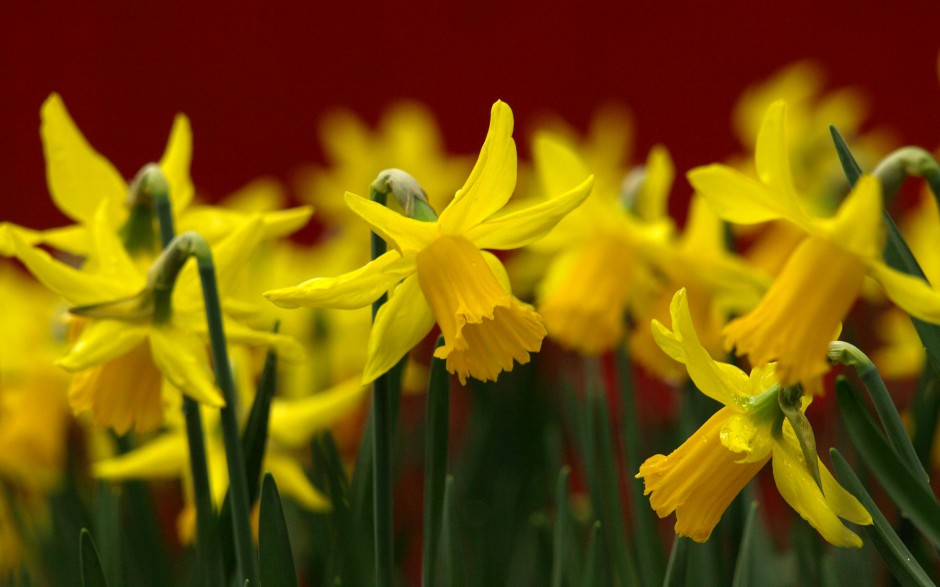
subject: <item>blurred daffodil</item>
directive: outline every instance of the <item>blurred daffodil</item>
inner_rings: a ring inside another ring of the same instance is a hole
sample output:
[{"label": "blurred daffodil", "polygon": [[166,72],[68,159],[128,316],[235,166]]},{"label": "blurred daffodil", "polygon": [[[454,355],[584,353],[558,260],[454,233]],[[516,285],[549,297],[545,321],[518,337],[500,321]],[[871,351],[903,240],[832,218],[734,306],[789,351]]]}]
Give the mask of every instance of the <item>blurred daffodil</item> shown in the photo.
[{"label": "blurred daffodil", "polygon": [[[680,289],[672,301],[672,331],[654,320],[653,331],[657,342],[666,354],[686,366],[690,377],[701,392],[724,405],[684,443],[669,455],[654,455],[641,465],[637,478],[643,478],[651,505],[661,518],[676,512],[675,532],[699,542],[706,541],[725,510],[734,498],[771,458],[776,485],[784,499],[830,543],[845,547],[861,547],[861,539],[843,524],[840,518],[859,524],[872,524],[872,518],[857,499],[840,486],[814,453],[815,467],[808,468],[804,451],[788,418],[784,417],[779,399],[780,385],[772,364],[754,369],[750,376],[731,364],[714,361],[699,341],[691,320],[686,292]],[[802,395],[796,408],[801,415],[811,401],[810,397]],[[815,468],[818,479],[811,473]]]},{"label": "blurred daffodil", "polygon": [[[622,173],[617,173],[617,182],[607,178],[578,209],[561,221],[549,236],[533,245],[534,250],[554,254],[537,289],[537,308],[545,318],[549,335],[565,346],[585,354],[594,355],[610,350],[623,339],[625,314],[638,282],[649,278],[647,250],[651,243],[666,240],[674,228],[666,212],[666,201],[673,176],[672,162],[664,148],[656,147],[650,153],[638,193],[629,193],[630,202],[623,201],[621,190]],[[560,135],[541,133],[534,139],[533,152],[537,171],[545,192],[555,194],[570,190],[590,174],[587,164]]]},{"label": "blurred daffodil", "polygon": [[[139,431],[155,429],[162,421],[163,409],[162,386],[164,378],[176,388],[204,404],[218,407],[225,404],[216,386],[206,347],[207,333],[199,278],[194,263],[188,264],[181,272],[172,293],[170,315],[160,317],[154,311],[153,297],[148,287],[151,276],[133,261],[109,221],[107,203],[101,203],[95,216],[91,256],[97,261],[78,270],[54,259],[46,252],[31,246],[14,234],[12,239],[16,255],[39,281],[61,296],[82,315],[75,320],[77,338],[68,353],[56,363],[74,374],[69,392],[69,400],[75,414],[90,410],[94,424],[111,427],[121,435],[131,429]],[[213,250],[220,290],[224,292],[240,266],[251,253],[261,234],[261,219],[257,218],[244,223]],[[253,345],[275,344],[288,356],[297,356],[296,344],[286,338],[250,329],[230,316],[226,323],[226,336],[232,342]]]},{"label": "blurred daffodil", "polygon": [[545,332],[540,315],[512,296],[504,268],[495,256],[481,249],[511,249],[524,246],[545,235],[558,221],[587,198],[592,180],[585,174],[581,183],[563,195],[533,207],[507,214],[498,214],[512,194],[516,176],[516,149],[512,137],[513,119],[511,110],[503,101],[493,105],[487,138],[469,178],[436,221],[424,222],[409,218],[364,198],[347,193],[346,203],[394,248],[356,271],[334,278],[317,278],[293,287],[265,293],[266,298],[284,307],[312,306],[358,308],[370,303],[401,282],[377,314],[368,347],[369,356],[362,382],[370,382],[392,367],[438,323],[446,341],[434,354],[446,361],[447,369],[465,382],[468,377],[494,381],[500,372],[511,369],[514,361],[526,363],[531,353],[539,351]]},{"label": "blurred daffodil", "polygon": [[803,382],[809,385],[827,370],[826,348],[860,292],[865,276],[869,275],[879,282],[889,298],[910,314],[929,322],[940,323],[940,294],[924,281],[890,268],[882,260],[883,227],[881,186],[875,177],[863,176],[832,217],[818,219],[806,211],[793,185],[789,162],[785,132],[786,104],[781,101],[770,105],[757,142],[755,162],[760,182],[718,163],[694,169],[687,174],[694,188],[710,202],[719,216],[730,222],[748,224],[783,219],[802,230],[806,236],[792,253],[771,287],[754,310],[730,323],[724,331],[727,346],[747,355],[755,366],[777,361],[777,375],[783,386]]}]

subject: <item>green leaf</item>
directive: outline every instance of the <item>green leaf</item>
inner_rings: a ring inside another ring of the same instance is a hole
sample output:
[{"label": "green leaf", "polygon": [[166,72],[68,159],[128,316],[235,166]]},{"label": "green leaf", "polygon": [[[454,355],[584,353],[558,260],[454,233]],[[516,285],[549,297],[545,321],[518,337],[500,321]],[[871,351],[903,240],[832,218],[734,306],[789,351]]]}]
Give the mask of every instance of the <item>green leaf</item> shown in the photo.
[{"label": "green leaf", "polygon": [[82,587],[107,587],[108,584],[106,580],[93,539],[87,529],[82,529],[80,536],[81,569],[82,583]]},{"label": "green leaf", "polygon": [[261,490],[259,532],[260,577],[263,587],[297,587],[297,581],[289,537],[277,486],[272,474],[268,473],[264,476]]},{"label": "green leaf", "polygon": [[940,507],[934,495],[927,490],[901,461],[897,454],[879,433],[870,416],[859,402],[855,392],[844,377],[839,377],[836,382],[837,397],[841,415],[851,438],[862,460],[871,470],[889,495],[900,508],[902,513],[936,546],[940,546]]},{"label": "green leaf", "polygon": [[642,583],[648,587],[661,584],[665,573],[665,563],[663,555],[663,546],[659,537],[655,515],[644,494],[644,482],[634,476],[641,463],[640,450],[640,436],[637,418],[631,369],[625,347],[621,345],[618,349],[616,357],[617,371],[622,409],[622,422],[621,443],[624,456],[624,467],[628,481],[632,510],[634,537],[638,560],[643,562],[638,566]]},{"label": "green leaf", "polygon": [[566,546],[568,534],[571,530],[569,522],[569,506],[568,477],[571,470],[566,466],[560,470],[556,483],[555,502],[555,517],[553,539],[553,552],[551,582],[551,587],[562,587],[564,580]]},{"label": "green leaf", "polygon": [[754,584],[752,574],[754,542],[754,530],[756,518],[757,506],[757,501],[751,501],[749,505],[742,538],[738,553],[737,561],[735,566],[732,587],[745,587]]},{"label": "green leaf", "polygon": [[95,529],[103,548],[102,565],[106,576],[115,584],[124,584],[121,575],[121,564],[120,509],[120,502],[119,497],[110,483],[99,479],[96,489],[95,512]]},{"label": "green leaf", "polygon": [[[446,361],[434,356],[431,363],[427,402],[424,495],[423,528],[424,534],[422,558],[422,586],[429,587],[435,584],[435,569],[443,506],[447,467],[449,426],[450,375],[446,369]],[[444,343],[443,336],[439,336],[435,348],[441,347]]]},{"label": "green leaf", "polygon": [[[887,237],[884,253],[885,262],[893,268],[926,280],[923,272],[890,216],[885,210],[884,215],[887,232]],[[912,322],[926,349],[929,361],[936,373],[940,375],[940,327],[911,317]],[[829,127],[844,172],[850,185],[854,187],[862,172],[841,135],[833,125]],[[927,178],[935,197],[940,196],[940,186],[936,186],[938,180],[934,174]]]},{"label": "green leaf", "polygon": [[444,498],[444,509],[441,529],[440,562],[443,573],[443,586],[448,587],[462,587],[465,583],[465,575],[462,549],[458,534],[457,511],[455,502],[453,476],[448,476],[446,480]]},{"label": "green leaf", "polygon": [[604,549],[603,542],[603,534],[601,530],[601,522],[595,521],[592,527],[587,549],[584,577],[582,584],[585,587],[599,587],[603,584],[602,580],[603,575],[600,560]]},{"label": "green leaf", "polygon": [[922,465],[927,466],[931,461],[935,435],[940,417],[940,380],[934,370],[928,366],[924,371],[918,383],[918,387],[909,411],[914,417],[914,435],[913,442],[915,450]]},{"label": "green leaf", "polygon": [[873,525],[862,528],[867,538],[874,546],[894,577],[905,587],[924,587],[934,585],[929,577],[894,531],[891,525],[864,487],[862,483],[841,454],[834,448],[829,450],[833,464],[840,482],[850,493],[854,495],[869,512],[873,519]]},{"label": "green leaf", "polygon": [[668,561],[663,584],[664,587],[682,587],[686,584],[686,580],[688,556],[688,550],[690,539],[676,535]]}]

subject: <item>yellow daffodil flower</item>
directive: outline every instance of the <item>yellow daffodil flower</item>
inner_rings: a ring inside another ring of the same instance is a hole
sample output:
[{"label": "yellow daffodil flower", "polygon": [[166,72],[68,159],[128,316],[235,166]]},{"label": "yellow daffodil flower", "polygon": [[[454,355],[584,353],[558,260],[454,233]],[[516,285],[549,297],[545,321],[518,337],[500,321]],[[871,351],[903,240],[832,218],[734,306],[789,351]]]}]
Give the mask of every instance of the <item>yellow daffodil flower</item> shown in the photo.
[{"label": "yellow daffodil flower", "polygon": [[[684,443],[668,456],[654,455],[641,465],[637,478],[643,478],[650,504],[661,518],[676,512],[675,532],[699,542],[706,541],[725,510],[734,498],[771,458],[776,485],[784,499],[829,542],[837,546],[861,547],[861,539],[841,522],[841,518],[857,524],[872,524],[872,518],[856,498],[843,489],[819,460],[818,466],[821,489],[807,467],[803,452],[788,420],[784,419],[778,404],[779,382],[772,364],[754,369],[749,376],[733,365],[714,361],[699,341],[692,322],[685,290],[678,290],[671,305],[672,331],[657,321],[652,322],[654,337],[664,352],[686,366],[690,377],[701,392],[725,405]],[[800,411],[805,411],[811,397],[803,396]]]},{"label": "yellow daffodil flower", "polygon": [[[722,351],[721,331],[729,315],[749,311],[757,304],[770,283],[770,278],[747,264],[739,257],[727,250],[724,225],[704,199],[697,195],[692,200],[684,230],[678,238],[648,248],[648,255],[659,276],[660,280],[646,280],[634,295],[633,310],[637,323],[646,324],[655,319],[664,321],[668,319],[672,297],[677,289],[684,288],[689,292],[688,297],[693,320],[698,326],[699,337],[710,354],[717,355]],[[662,379],[676,381],[686,378],[685,369],[664,355],[653,340],[652,331],[646,328],[635,328],[629,337],[631,357]]]},{"label": "yellow daffodil flower", "polygon": [[524,246],[545,235],[558,221],[587,198],[593,180],[585,175],[581,183],[563,195],[536,206],[508,214],[497,214],[512,195],[516,176],[516,149],[512,137],[513,119],[511,109],[503,101],[493,105],[487,138],[468,180],[435,222],[422,222],[397,213],[367,199],[348,193],[345,202],[394,248],[356,271],[334,278],[317,278],[293,287],[265,293],[266,298],[281,306],[357,308],[368,305],[401,281],[377,315],[368,346],[369,356],[362,382],[368,383],[391,368],[438,323],[446,341],[434,355],[446,360],[448,371],[457,374],[463,384],[468,377],[493,381],[501,371],[511,370],[514,361],[526,363],[531,353],[540,350],[545,331],[540,315],[511,295],[504,268],[495,256],[481,249],[511,249]]},{"label": "yellow daffodil flower", "polygon": [[[106,222],[115,232],[125,225],[129,214],[127,203],[129,186],[118,170],[89,144],[69,114],[61,97],[54,93],[43,103],[41,110],[41,135],[46,162],[46,175],[49,191],[57,207],[77,224],[44,231],[37,231],[0,222],[0,255],[10,256],[14,254],[10,232],[16,232],[20,239],[29,244],[47,244],[60,250],[87,257],[93,247],[91,230],[98,209],[103,207]],[[166,148],[158,166],[168,182],[172,211],[178,231],[197,230],[211,243],[226,235],[238,225],[248,219],[248,215],[231,210],[203,207],[189,207],[194,197],[194,186],[189,174],[192,152],[192,131],[187,116],[180,114],[175,117]],[[262,215],[263,238],[272,238],[294,232],[308,221],[313,209],[309,207],[301,207]],[[154,239],[155,249],[146,252],[152,257],[159,252],[158,240]],[[143,264],[148,265],[152,258],[146,258]]]},{"label": "yellow daffodil flower", "polygon": [[[286,401],[276,398],[272,402],[268,429],[269,435],[262,470],[271,472],[277,482],[279,490],[310,511],[324,511],[330,508],[329,500],[311,484],[296,453],[308,446],[311,438],[317,433],[328,428],[359,407],[368,390],[356,377],[335,387],[302,399]],[[131,452],[94,463],[94,474],[99,478],[115,481],[133,479],[178,478],[183,481],[186,504],[176,523],[181,541],[191,543],[195,537],[195,507],[185,427],[177,409],[168,420],[167,430]],[[218,425],[218,413],[214,410],[203,410],[210,486],[213,503],[220,507],[228,488],[228,473],[224,448]],[[248,395],[242,405],[246,415],[252,399]]]},{"label": "yellow daffodil flower", "polygon": [[[145,293],[149,277],[131,258],[109,223],[107,202],[102,202],[95,217],[92,257],[98,261],[79,270],[53,259],[50,255],[12,235],[16,255],[37,279],[72,305],[85,307],[103,305],[101,312],[89,311],[93,317],[76,319],[79,332],[71,350],[56,363],[74,374],[69,392],[69,401],[75,414],[90,410],[95,424],[112,427],[121,435],[132,428],[138,431],[154,429],[162,422],[162,384],[164,377],[176,388],[204,404],[219,407],[225,403],[215,383],[206,347],[207,336],[199,277],[193,263],[188,264],[180,274],[172,294],[172,316],[166,321],[155,321]],[[213,250],[220,290],[225,291],[236,270],[250,254],[261,235],[261,220],[257,218],[243,224]],[[230,317],[226,323],[226,334],[229,341],[245,344],[274,344],[289,357],[298,353],[294,343],[286,338],[252,330]]]},{"label": "yellow daffodil flower", "polygon": [[[651,279],[647,269],[647,249],[650,243],[666,240],[672,231],[672,223],[666,212],[666,202],[673,175],[672,161],[663,147],[652,149],[648,159],[642,186],[633,203],[635,213],[628,210],[621,197],[620,182],[623,173],[617,173],[617,182],[608,178],[597,185],[591,197],[578,209],[561,221],[548,237],[532,246],[536,251],[555,253],[537,290],[537,309],[544,317],[550,337],[567,347],[589,355],[600,354],[616,346],[623,339],[625,314],[638,282]],[[533,152],[536,168],[544,188],[549,193],[560,193],[573,187],[589,173],[586,162],[560,136],[542,133],[534,139]]]},{"label": "yellow daffodil flower", "polygon": [[748,355],[753,365],[763,365],[775,360],[781,385],[790,385],[800,382],[809,385],[827,370],[826,347],[860,292],[866,274],[878,281],[890,299],[910,314],[928,322],[940,323],[940,294],[922,280],[889,268],[882,260],[883,227],[881,186],[875,177],[863,176],[832,218],[817,218],[808,213],[802,205],[792,182],[785,133],[785,102],[776,102],[768,109],[757,143],[755,162],[760,181],[752,179],[726,166],[717,164],[694,169],[687,174],[694,188],[710,202],[719,216],[733,223],[750,224],[779,219],[787,220],[807,235],[795,249],[771,287],[754,310],[730,323],[724,330],[726,346]]}]

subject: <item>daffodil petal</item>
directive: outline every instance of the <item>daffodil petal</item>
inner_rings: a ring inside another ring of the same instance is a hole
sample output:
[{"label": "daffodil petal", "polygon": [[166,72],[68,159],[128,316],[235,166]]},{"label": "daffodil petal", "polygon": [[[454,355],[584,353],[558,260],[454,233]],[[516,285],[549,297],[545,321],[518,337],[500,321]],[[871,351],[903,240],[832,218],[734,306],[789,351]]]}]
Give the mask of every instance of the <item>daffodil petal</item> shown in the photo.
[{"label": "daffodil petal", "polygon": [[42,243],[47,244],[56,249],[70,253],[79,256],[90,256],[92,248],[92,239],[87,227],[83,225],[77,224],[46,230],[41,232],[39,237]]},{"label": "daffodil petal", "polygon": [[169,186],[169,196],[172,208],[176,216],[190,204],[194,194],[194,188],[190,173],[190,169],[192,154],[192,132],[190,122],[184,114],[178,114],[174,120],[166,148],[159,164]]},{"label": "daffodil petal", "polygon": [[368,384],[390,369],[407,353],[427,335],[436,322],[432,309],[425,298],[416,275],[412,275],[403,281],[388,301],[380,309],[376,316],[368,345],[368,358],[362,377],[362,384]]},{"label": "daffodil petal", "polygon": [[266,459],[266,467],[276,481],[281,493],[294,499],[300,505],[310,511],[327,511],[332,507],[329,499],[316,489],[309,480],[303,468],[295,457],[273,453],[269,453]]},{"label": "daffodil petal", "polygon": [[14,241],[13,234],[15,233],[21,242],[26,245],[31,246],[43,242],[43,233],[3,221],[0,225],[0,256],[7,257],[11,257],[16,255],[16,248]]},{"label": "daffodil petal", "polygon": [[134,324],[116,320],[90,320],[75,343],[67,354],[57,361],[57,365],[69,371],[79,371],[89,367],[110,361],[127,353],[145,340],[149,331],[149,325]]},{"label": "daffodil petal", "polygon": [[169,433],[160,436],[129,452],[119,456],[94,463],[92,472],[96,478],[113,480],[132,479],[174,478],[180,476],[188,461],[186,437],[181,433]]},{"label": "daffodil petal", "polygon": [[61,97],[53,92],[41,107],[41,134],[46,162],[46,173],[49,190],[57,207],[74,220],[85,223],[90,223],[99,204],[103,201],[108,202],[108,211],[112,218],[118,218],[128,189],[123,178],[110,162],[94,150],[81,133],[70,116]]},{"label": "daffodil petal", "polygon": [[289,235],[295,232],[307,224],[314,212],[313,206],[301,206],[283,210],[279,210],[262,213],[263,231],[262,239],[267,240],[281,237]]},{"label": "daffodil petal", "polygon": [[129,255],[121,240],[111,224],[107,215],[106,204],[102,203],[96,211],[91,229],[93,250],[89,264],[89,269],[114,279],[126,281],[128,289],[141,290],[145,285],[146,279]]},{"label": "daffodil petal", "polygon": [[359,377],[354,377],[330,389],[297,400],[287,401],[277,398],[272,402],[270,419],[271,423],[270,432],[271,438],[282,444],[293,447],[303,447],[315,433],[328,427],[360,406],[365,399],[369,386],[362,384]]},{"label": "daffodil petal", "polygon": [[[228,317],[224,321],[225,339],[230,343],[252,346],[267,346],[275,348],[279,358],[289,361],[298,361],[303,359],[305,354],[303,347],[297,340],[290,336],[262,330],[257,330]],[[204,315],[187,322],[193,324],[192,331],[208,339],[208,330]]]},{"label": "daffodil petal", "polygon": [[800,209],[795,190],[793,186],[786,135],[786,102],[782,100],[777,100],[770,105],[765,114],[757,139],[755,150],[755,167],[761,181],[777,193],[782,205],[795,210]]},{"label": "daffodil petal", "polygon": [[[256,214],[249,217],[241,223],[222,241],[210,247],[218,290],[223,293],[231,290],[239,271],[246,263],[260,240],[262,233],[262,222],[260,216]],[[178,277],[176,286],[173,293],[173,303],[183,311],[191,311],[202,307],[202,288],[197,265],[194,261],[185,264]]]},{"label": "daffodil petal", "polygon": [[797,202],[791,202],[767,186],[746,176],[731,168],[720,164],[712,164],[694,169],[688,172],[687,177],[697,193],[701,194],[712,206],[718,216],[727,221],[740,224],[754,224],[779,219],[787,219],[808,232],[810,223]]},{"label": "daffodil petal", "polygon": [[498,257],[486,251],[481,251],[485,261],[504,290],[510,293],[512,291],[510,278],[506,269]]},{"label": "daffodil petal", "polygon": [[715,361],[701,344],[691,320],[686,291],[684,287],[675,293],[670,308],[673,330],[670,331],[657,321],[653,320],[653,336],[659,346],[674,359],[686,365],[690,377],[701,392],[729,407],[740,407],[742,399],[752,395],[749,378],[744,372],[732,365]]},{"label": "daffodil petal", "polygon": [[824,493],[826,499],[833,511],[841,518],[860,525],[869,525],[873,523],[872,516],[859,501],[856,497],[841,486],[821,460],[819,460],[818,465]]},{"label": "daffodil petal", "polygon": [[642,187],[634,205],[634,210],[637,216],[644,221],[651,222],[662,219],[668,216],[668,197],[674,179],[675,171],[672,160],[667,149],[661,145],[655,145],[651,150],[647,158]]},{"label": "daffodil petal", "polygon": [[844,525],[834,511],[810,474],[799,455],[799,449],[789,445],[790,441],[786,439],[775,444],[773,452],[773,470],[775,482],[780,493],[790,506],[831,544],[842,547],[861,547],[862,543],[861,539]]},{"label": "daffodil petal", "polygon": [[205,343],[196,335],[171,325],[156,325],[151,330],[150,339],[152,356],[157,367],[170,382],[180,390],[202,404],[214,407],[223,407],[225,403],[220,391],[214,383],[214,375],[209,365],[209,354]]},{"label": "daffodil petal", "polygon": [[877,259],[881,257],[883,228],[882,193],[880,181],[873,176],[863,175],[841,205],[834,217],[817,222],[821,230],[826,233],[840,247],[865,259]]},{"label": "daffodil petal", "polygon": [[940,291],[934,289],[923,279],[896,270],[879,261],[869,261],[867,265],[870,275],[880,283],[888,297],[903,310],[912,316],[931,323],[940,324]]},{"label": "daffodil petal", "polygon": [[528,208],[512,213],[499,216],[472,227],[467,231],[465,236],[481,249],[513,249],[525,246],[546,235],[569,213],[580,205],[590,195],[593,184],[593,176],[589,176],[578,185],[564,194]]},{"label": "daffodil petal", "polygon": [[269,291],[263,294],[267,299],[279,306],[288,308],[307,307],[325,307],[343,309],[355,309],[368,305],[385,293],[396,283],[415,270],[415,255],[402,256],[396,251],[389,251],[361,268],[337,277],[314,278],[297,286]]},{"label": "daffodil petal", "polygon": [[585,178],[591,175],[591,171],[571,145],[563,137],[547,131],[542,131],[536,134],[532,142],[532,155],[543,191],[549,195],[553,195],[570,191],[583,182]]},{"label": "daffodil petal", "polygon": [[453,200],[440,214],[438,221],[444,234],[460,234],[484,220],[504,206],[511,196],[516,184],[516,146],[512,138],[513,124],[513,114],[508,105],[498,100],[492,107],[489,127],[486,138],[476,163],[463,187],[456,194]]},{"label": "daffodil petal", "polygon": [[347,206],[369,224],[375,232],[400,252],[416,251],[422,248],[438,235],[436,223],[419,221],[405,216],[377,203],[352,193],[346,191],[345,198]]},{"label": "daffodil petal", "polygon": [[89,305],[129,296],[136,292],[133,287],[113,278],[84,272],[55,260],[45,251],[30,246],[21,240],[15,232],[8,235],[13,243],[15,255],[38,280],[50,289],[60,295],[72,305]]}]

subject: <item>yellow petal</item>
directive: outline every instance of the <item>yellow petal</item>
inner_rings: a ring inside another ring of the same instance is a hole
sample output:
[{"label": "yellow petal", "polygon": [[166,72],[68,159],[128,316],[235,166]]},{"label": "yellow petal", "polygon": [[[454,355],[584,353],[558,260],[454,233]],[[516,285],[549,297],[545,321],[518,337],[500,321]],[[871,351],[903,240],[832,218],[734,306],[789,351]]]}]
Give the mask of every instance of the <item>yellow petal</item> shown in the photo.
[{"label": "yellow petal", "polygon": [[129,285],[115,278],[87,273],[55,260],[47,252],[27,245],[15,232],[10,234],[16,256],[36,278],[48,288],[60,295],[72,305],[87,305],[114,300],[137,293],[136,288],[133,284]]},{"label": "yellow petal", "polygon": [[[296,339],[291,336],[253,328],[241,323],[236,320],[226,316],[224,320],[225,339],[230,343],[251,346],[269,346],[275,349],[279,358],[288,361],[301,361],[305,355],[303,347]],[[188,324],[192,324],[190,329],[204,338],[208,339],[208,330],[204,313],[186,318]]]},{"label": "yellow petal", "polygon": [[788,200],[776,191],[761,183],[752,179],[725,165],[713,164],[708,166],[698,167],[688,172],[687,177],[697,193],[701,194],[712,206],[718,216],[727,221],[740,224],[753,224],[778,219],[786,219],[809,232],[811,223],[796,201]]},{"label": "yellow petal", "polygon": [[651,222],[662,219],[668,216],[668,198],[675,174],[674,166],[668,151],[663,145],[656,145],[651,150],[647,158],[642,187],[634,205],[634,210],[637,216],[644,221]]},{"label": "yellow petal", "polygon": [[90,320],[69,352],[55,364],[69,371],[79,371],[95,365],[110,361],[125,354],[138,345],[146,338],[149,332],[149,325],[136,324],[114,320]]},{"label": "yellow petal", "polygon": [[820,229],[842,248],[865,259],[881,259],[883,235],[882,191],[880,181],[873,176],[863,175],[840,206],[835,216],[818,222]]},{"label": "yellow petal", "polygon": [[786,137],[786,102],[782,100],[777,100],[770,105],[765,114],[757,139],[755,151],[755,165],[757,173],[763,183],[772,189],[778,196],[782,205],[792,209],[800,209],[795,190],[792,181],[792,173],[790,168],[788,147]]},{"label": "yellow petal", "polygon": [[940,291],[934,289],[923,279],[896,270],[879,261],[873,260],[867,263],[867,268],[870,275],[880,283],[888,297],[903,310],[912,316],[931,323],[940,324]]},{"label": "yellow petal", "polygon": [[273,453],[268,453],[265,464],[267,469],[273,476],[282,495],[289,496],[296,500],[298,504],[310,511],[328,511],[331,506],[329,499],[317,490],[309,480],[303,468],[295,457]]},{"label": "yellow petal", "polygon": [[16,249],[12,233],[16,233],[20,241],[24,244],[30,246],[43,242],[43,233],[30,229],[6,222],[0,222],[0,256],[7,257],[11,257],[16,255]]},{"label": "yellow petal", "polygon": [[192,155],[192,132],[189,120],[184,114],[178,114],[175,118],[167,145],[159,165],[169,185],[169,196],[174,215],[178,216],[190,203],[194,194],[194,188],[190,173],[190,167]]},{"label": "yellow petal", "polygon": [[278,210],[262,213],[263,231],[262,240],[273,239],[289,235],[295,232],[307,224],[314,212],[313,206],[301,206],[282,210]]},{"label": "yellow petal", "polygon": [[837,516],[805,466],[798,448],[791,446],[789,438],[775,444],[773,455],[773,471],[776,484],[780,493],[791,507],[829,542],[834,545],[842,547],[862,547],[862,540],[844,525]]},{"label": "yellow petal", "polygon": [[93,473],[97,478],[114,480],[133,479],[176,478],[186,469],[188,461],[187,445],[185,435],[181,433],[168,433],[160,436],[133,450],[117,457],[96,462],[93,466]]},{"label": "yellow petal", "polygon": [[542,131],[537,134],[532,143],[532,155],[543,191],[547,194],[552,195],[570,191],[583,182],[585,178],[591,175],[591,171],[571,146],[561,137],[549,132]]},{"label": "yellow petal", "polygon": [[369,386],[362,384],[359,377],[354,377],[330,389],[299,399],[288,401],[275,398],[271,406],[271,421],[270,432],[271,438],[282,444],[293,447],[301,447],[308,443],[314,434],[325,429],[360,406],[365,399]]},{"label": "yellow petal", "polygon": [[298,286],[269,291],[262,294],[269,300],[279,306],[287,308],[308,307],[325,307],[343,309],[356,309],[372,303],[399,281],[415,270],[415,255],[402,256],[396,251],[389,251],[361,268],[337,277],[315,278],[302,283]]},{"label": "yellow petal", "polygon": [[49,190],[58,208],[71,218],[79,222],[90,223],[100,202],[107,202],[109,216],[114,219],[121,217],[123,204],[128,190],[127,185],[120,173],[103,157],[90,146],[71,118],[60,95],[52,93],[41,108],[41,134],[46,162],[46,174]]},{"label": "yellow petal", "polygon": [[593,176],[589,176],[577,186],[565,193],[549,200],[513,213],[498,216],[470,228],[464,235],[480,249],[513,249],[523,247],[548,234],[557,223],[578,206],[590,195],[593,184]]},{"label": "yellow petal", "polygon": [[685,288],[676,292],[670,306],[670,311],[673,329],[670,331],[657,321],[653,320],[653,336],[659,346],[674,359],[686,365],[690,377],[701,392],[727,406],[742,409],[748,398],[754,394],[748,376],[738,368],[731,365],[713,360],[699,340],[692,321]]},{"label": "yellow petal", "polygon": [[378,234],[396,249],[402,253],[419,250],[425,246],[437,236],[437,224],[433,222],[423,222],[405,216],[377,203],[346,191],[345,200],[350,209],[365,220],[372,228]]},{"label": "yellow petal", "polygon": [[93,247],[86,271],[94,271],[101,274],[126,283],[128,289],[142,290],[146,283],[146,279],[132,259],[107,216],[106,204],[101,204],[95,214],[91,229],[92,243]]},{"label": "yellow petal", "polygon": [[429,333],[435,322],[435,317],[423,294],[416,275],[412,275],[403,281],[388,301],[380,309],[376,316],[368,345],[368,358],[362,377],[362,384],[368,384],[390,369]]},{"label": "yellow petal", "polygon": [[210,367],[209,354],[205,343],[193,334],[169,324],[154,326],[151,330],[150,342],[153,359],[158,368],[169,381],[180,390],[199,402],[212,407],[223,407],[225,403],[220,391],[214,383],[214,375]]},{"label": "yellow petal", "polygon": [[516,184],[516,147],[512,138],[513,124],[513,115],[508,105],[498,100],[492,107],[489,129],[475,166],[465,184],[456,194],[453,201],[440,214],[439,223],[444,234],[460,234],[483,221],[505,205],[511,196]]}]

